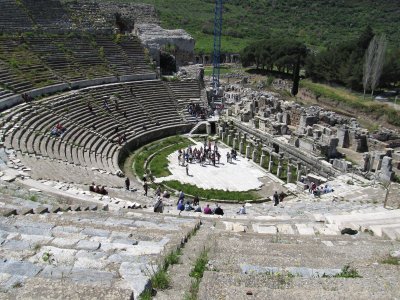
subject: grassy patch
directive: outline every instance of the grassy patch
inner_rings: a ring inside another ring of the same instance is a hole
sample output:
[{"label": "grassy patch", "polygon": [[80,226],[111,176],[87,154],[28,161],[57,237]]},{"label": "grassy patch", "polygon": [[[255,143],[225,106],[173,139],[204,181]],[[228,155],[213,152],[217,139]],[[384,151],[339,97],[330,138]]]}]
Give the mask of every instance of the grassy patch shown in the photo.
[{"label": "grassy patch", "polygon": [[[170,266],[179,263],[179,259],[181,255],[181,249],[178,249],[169,253],[159,265],[157,272],[153,269],[146,270],[149,276],[152,284],[152,289],[158,289],[162,290],[166,289],[170,287],[171,278],[167,271]],[[147,289],[138,297],[142,300],[146,300],[151,299],[153,295],[152,290]]]},{"label": "grassy patch", "polygon": [[[396,126],[400,126],[400,113],[394,109],[385,104],[379,103],[373,101],[369,98],[364,99],[360,94],[353,93],[343,88],[334,87],[323,84],[318,83],[314,83],[309,80],[302,80],[299,85],[312,91],[316,96],[328,99],[334,101],[337,105],[341,103],[346,107],[354,111],[361,112],[366,114],[377,119],[384,116],[389,124]],[[335,103],[332,103],[332,106],[335,106]]]},{"label": "grassy patch", "polygon": [[151,160],[149,167],[153,176],[156,177],[164,177],[172,174],[170,172],[168,169],[168,161],[167,157],[172,153],[175,152],[180,149],[186,148],[194,143],[188,140],[184,140],[184,141],[176,143],[171,143],[171,146],[162,150],[159,151]]},{"label": "grassy patch", "polygon": [[170,285],[170,277],[166,270],[162,269],[154,273],[151,277],[152,287],[156,289],[162,289],[160,290],[167,289]]},{"label": "grassy patch", "polygon": [[196,195],[201,198],[208,199],[232,200],[241,201],[252,200],[256,200],[261,198],[257,193],[253,191],[245,192],[238,192],[210,189],[206,190],[190,184],[183,184],[175,180],[170,181],[166,181],[162,183],[173,189],[178,190],[182,190],[186,194],[194,196]]},{"label": "grassy patch", "polygon": [[165,258],[164,260],[164,264],[163,268],[165,269],[169,269],[167,268],[172,265],[180,263],[179,262],[181,254],[182,256],[181,249],[178,249],[178,250],[170,252]]},{"label": "grassy patch", "polygon": [[184,299],[187,300],[193,300],[197,299],[197,296],[201,279],[202,279],[204,272],[207,269],[206,266],[208,262],[208,251],[204,248],[202,252],[201,252],[199,257],[197,258],[193,268],[189,275],[193,278],[189,291],[185,293]]},{"label": "grassy patch", "polygon": [[38,196],[33,194],[34,195],[30,195],[29,198],[29,200],[35,202],[38,200]]},{"label": "grassy patch", "polygon": [[337,274],[333,277],[338,278],[360,278],[363,276],[360,276],[356,268],[349,267],[351,266],[349,265],[345,265],[342,269],[340,273]]},{"label": "grassy patch", "polygon": [[152,298],[152,290],[148,289],[147,289],[140,295],[139,299],[142,300],[151,300]]},{"label": "grassy patch", "polygon": [[136,151],[135,151],[134,155],[133,164],[133,170],[141,179],[145,173],[144,166],[145,162],[149,157],[149,156],[163,148],[167,146],[172,145],[186,141],[188,140],[181,136],[174,136],[159,140],[144,146]]},{"label": "grassy patch", "polygon": [[379,261],[383,264],[398,265],[400,265],[400,259],[394,257],[388,256],[388,257],[384,259],[381,261]]},{"label": "grassy patch", "polygon": [[206,266],[208,262],[208,251],[207,251],[204,249],[199,256],[196,261],[194,267],[190,273],[190,277],[192,277],[196,279],[201,279],[203,276],[205,269],[206,271]]},{"label": "grassy patch", "polygon": [[282,271],[284,272],[276,272],[270,273],[272,272],[267,272],[266,276],[267,274],[268,279],[272,281],[273,287],[274,285],[276,289],[277,288],[281,289],[289,287],[292,284],[293,278],[296,276],[290,272],[286,271]]},{"label": "grassy patch", "polygon": [[[228,74],[232,73],[236,73],[241,71],[244,69],[242,68],[238,68],[240,69],[234,68],[230,67],[232,66],[226,65],[221,65],[220,68],[220,75]],[[204,75],[209,76],[211,76],[213,72],[213,67],[211,66],[205,66],[204,69]]]}]

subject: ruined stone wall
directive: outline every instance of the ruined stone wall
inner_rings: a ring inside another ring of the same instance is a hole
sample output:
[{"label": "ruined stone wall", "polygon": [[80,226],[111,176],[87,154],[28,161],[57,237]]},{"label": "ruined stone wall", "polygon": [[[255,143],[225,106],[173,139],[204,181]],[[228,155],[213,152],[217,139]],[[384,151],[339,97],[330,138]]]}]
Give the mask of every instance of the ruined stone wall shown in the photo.
[{"label": "ruined stone wall", "polygon": [[194,51],[195,41],[187,32],[182,29],[170,30],[166,30],[155,24],[143,23],[135,24],[134,32],[141,40],[144,46],[149,49],[151,55],[159,66],[160,59],[159,55],[160,51],[163,47],[168,47],[172,48],[171,52],[175,57],[177,67],[181,66],[194,61]]},{"label": "ruined stone wall", "polygon": [[300,123],[301,111],[300,109],[293,109],[289,111],[289,112],[291,123],[290,125],[298,127]]}]

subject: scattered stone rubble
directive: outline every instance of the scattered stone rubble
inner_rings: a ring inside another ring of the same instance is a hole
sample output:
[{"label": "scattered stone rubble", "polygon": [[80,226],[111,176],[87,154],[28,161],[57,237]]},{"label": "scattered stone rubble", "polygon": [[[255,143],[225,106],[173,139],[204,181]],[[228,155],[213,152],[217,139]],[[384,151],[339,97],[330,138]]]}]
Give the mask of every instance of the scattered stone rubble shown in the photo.
[{"label": "scattered stone rubble", "polygon": [[369,174],[363,174],[369,177],[373,176],[379,180],[386,181],[394,180],[394,169],[400,170],[399,153],[390,147],[396,145],[399,136],[397,132],[383,131],[373,134],[360,126],[355,118],[346,117],[334,112],[326,110],[318,106],[304,107],[294,102],[282,100],[277,93],[262,91],[258,91],[235,84],[225,85],[224,94],[225,102],[227,106],[226,115],[269,135],[292,146],[300,151],[312,154],[316,157],[321,157],[330,162],[335,169],[346,172],[354,167],[350,162],[344,160],[345,155],[340,152],[340,148],[346,148],[356,153],[360,153],[364,158],[364,162],[359,171]]}]

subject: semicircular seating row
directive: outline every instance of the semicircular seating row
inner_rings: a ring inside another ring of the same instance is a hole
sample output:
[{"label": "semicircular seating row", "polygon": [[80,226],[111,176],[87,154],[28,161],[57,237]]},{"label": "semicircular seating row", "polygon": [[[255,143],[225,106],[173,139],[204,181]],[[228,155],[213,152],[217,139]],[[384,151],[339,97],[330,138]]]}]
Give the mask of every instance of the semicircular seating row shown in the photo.
[{"label": "semicircular seating row", "polygon": [[[151,130],[168,126],[181,125],[187,121],[178,113],[176,104],[170,95],[164,83],[158,80],[151,80],[126,83],[104,85],[70,92],[41,100],[23,104],[10,109],[2,119],[6,121],[4,143],[6,148],[12,148],[24,154],[34,154],[53,159],[65,161],[73,164],[96,168],[115,174],[119,171],[118,162],[118,154],[121,148],[118,142],[119,135],[125,134],[128,141],[138,135]],[[68,130],[60,137],[51,136],[51,129],[59,123]],[[115,104],[109,97],[113,95],[119,95],[118,110]],[[109,111],[104,106],[104,99],[108,99]],[[93,108],[91,113],[88,107],[88,100]]]}]

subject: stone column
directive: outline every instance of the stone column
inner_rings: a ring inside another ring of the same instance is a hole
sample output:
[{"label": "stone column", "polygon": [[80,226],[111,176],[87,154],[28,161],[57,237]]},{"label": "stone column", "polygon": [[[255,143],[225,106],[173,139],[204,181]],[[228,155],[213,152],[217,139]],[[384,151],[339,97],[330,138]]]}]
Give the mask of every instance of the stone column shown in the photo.
[{"label": "stone column", "polygon": [[262,154],[260,158],[260,166],[262,167],[264,163],[266,155],[263,153]]},{"label": "stone column", "polygon": [[372,170],[374,166],[375,156],[373,155],[371,155],[370,160],[369,171],[371,171]]},{"label": "stone column", "polygon": [[376,170],[380,170],[381,168],[384,155],[380,154],[378,154],[377,153],[376,158],[378,162],[377,165]]},{"label": "stone column", "polygon": [[301,169],[301,164],[299,163],[297,163],[297,181],[300,181],[301,177],[301,172],[302,174]]},{"label": "stone column", "polygon": [[206,123],[206,133],[209,135],[211,135],[211,128],[212,128],[210,123]]},{"label": "stone column", "polygon": [[242,139],[239,145],[239,153],[241,154],[243,150],[244,144]]},{"label": "stone column", "polygon": [[232,139],[232,134],[229,134],[227,137],[227,145],[230,146]]},{"label": "stone column", "polygon": [[268,172],[272,173],[273,163],[272,155],[271,154],[269,163],[268,168]]},{"label": "stone column", "polygon": [[237,141],[238,141],[236,137],[233,139],[233,143],[232,148],[235,149],[236,149],[237,145]]},{"label": "stone column", "polygon": [[287,169],[287,183],[290,183],[292,179],[291,176],[292,178],[291,168],[290,164],[288,164]]},{"label": "stone column", "polygon": [[222,138],[223,131],[223,127],[221,126],[219,126],[218,129],[219,130],[218,133],[220,138]]},{"label": "stone column", "polygon": [[246,148],[246,158],[250,158],[250,145],[247,145]]},{"label": "stone column", "polygon": [[368,153],[364,153],[363,156],[364,163],[363,167],[363,171],[365,172],[369,170],[370,156],[371,155],[367,152]]},{"label": "stone column", "polygon": [[227,133],[223,132],[221,134],[221,138],[222,142],[224,142],[226,134]]},{"label": "stone column", "polygon": [[257,150],[255,147],[252,153],[252,159],[255,163],[256,162],[257,156]]},{"label": "stone column", "polygon": [[277,168],[277,172],[276,176],[279,178],[281,176],[282,170],[281,159],[279,159],[278,167]]},{"label": "stone column", "polygon": [[260,164],[261,168],[263,166],[265,159],[265,150],[263,150],[261,149]]}]

